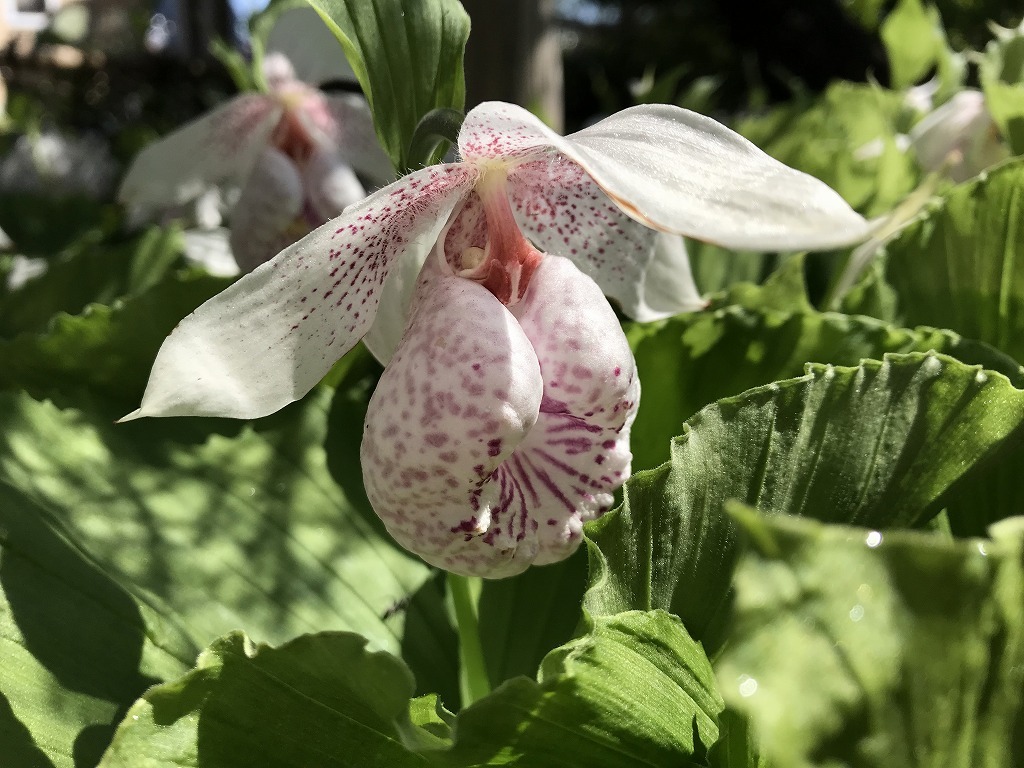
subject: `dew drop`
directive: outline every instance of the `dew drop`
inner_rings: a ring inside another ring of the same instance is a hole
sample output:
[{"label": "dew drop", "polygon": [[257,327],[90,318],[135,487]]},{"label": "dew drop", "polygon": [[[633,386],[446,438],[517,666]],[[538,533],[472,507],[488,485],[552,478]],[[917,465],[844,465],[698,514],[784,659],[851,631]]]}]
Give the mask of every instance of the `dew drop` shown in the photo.
[{"label": "dew drop", "polygon": [[882,541],[882,534],[877,531],[872,531],[867,534],[866,539],[866,543],[868,547],[873,548],[877,547]]},{"label": "dew drop", "polygon": [[758,688],[757,680],[745,674],[738,677],[739,685],[739,693],[744,697],[749,697],[755,694]]},{"label": "dew drop", "polygon": [[864,617],[865,611],[864,607],[860,604],[856,604],[850,609],[849,614],[850,619],[854,622],[858,622]]}]

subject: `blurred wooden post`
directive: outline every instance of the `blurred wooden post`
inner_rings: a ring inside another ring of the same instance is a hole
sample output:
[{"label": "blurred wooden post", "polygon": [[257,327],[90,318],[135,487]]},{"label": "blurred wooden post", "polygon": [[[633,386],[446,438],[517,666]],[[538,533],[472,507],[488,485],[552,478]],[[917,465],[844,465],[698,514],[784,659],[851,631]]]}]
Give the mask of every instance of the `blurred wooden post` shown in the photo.
[{"label": "blurred wooden post", "polygon": [[209,47],[211,41],[218,38],[229,43],[233,38],[233,14],[227,0],[179,0],[179,6],[181,31],[186,47],[186,56],[203,60],[210,56]]},{"label": "blurred wooden post", "polygon": [[555,130],[562,131],[564,123],[562,52],[558,31],[553,23],[555,0],[463,0],[463,4],[471,19],[472,29],[466,52],[467,109],[482,101],[499,100],[519,104],[538,115]]}]

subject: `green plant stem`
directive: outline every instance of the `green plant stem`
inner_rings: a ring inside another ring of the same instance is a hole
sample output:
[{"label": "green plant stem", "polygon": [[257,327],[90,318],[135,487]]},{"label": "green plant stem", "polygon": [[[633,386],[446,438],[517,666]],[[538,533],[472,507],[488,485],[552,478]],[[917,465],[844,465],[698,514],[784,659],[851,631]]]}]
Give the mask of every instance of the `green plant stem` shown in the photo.
[{"label": "green plant stem", "polygon": [[479,578],[474,578],[448,573],[448,587],[454,605],[460,649],[460,691],[464,708],[490,693],[490,686],[480,640],[477,606],[481,583]]}]

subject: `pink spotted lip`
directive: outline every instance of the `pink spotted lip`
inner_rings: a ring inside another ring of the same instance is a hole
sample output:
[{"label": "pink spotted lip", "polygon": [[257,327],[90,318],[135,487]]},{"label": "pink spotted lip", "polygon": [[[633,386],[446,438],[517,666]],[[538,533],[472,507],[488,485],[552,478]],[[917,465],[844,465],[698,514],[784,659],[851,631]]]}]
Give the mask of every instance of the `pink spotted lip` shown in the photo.
[{"label": "pink spotted lip", "polygon": [[[367,413],[362,450],[364,481],[370,501],[397,541],[429,562],[454,572],[495,578],[519,573],[531,564],[557,562],[579,547],[583,523],[609,509],[613,491],[629,476],[629,429],[638,403],[639,389],[632,356],[616,318],[596,285],[564,258],[543,256],[527,242],[515,223],[507,197],[504,170],[490,169],[471,200],[454,218],[435,255],[425,265],[402,342],[378,384]],[[466,258],[480,261],[465,268]]]}]

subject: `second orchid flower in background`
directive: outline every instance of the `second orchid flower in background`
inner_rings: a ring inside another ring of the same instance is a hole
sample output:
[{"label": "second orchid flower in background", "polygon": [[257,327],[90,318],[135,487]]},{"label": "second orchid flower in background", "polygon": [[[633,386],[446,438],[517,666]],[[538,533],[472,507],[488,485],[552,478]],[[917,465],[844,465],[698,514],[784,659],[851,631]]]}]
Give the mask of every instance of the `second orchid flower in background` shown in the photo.
[{"label": "second orchid flower in background", "polygon": [[148,211],[189,203],[214,185],[239,185],[240,194],[230,213],[230,245],[240,270],[250,271],[366,195],[366,189],[381,186],[394,177],[392,166],[377,142],[369,109],[363,97],[355,94],[326,94],[297,79],[288,59],[276,52],[263,59],[263,76],[269,92],[243,94],[145,148],[134,161],[117,193],[121,203]]}]

